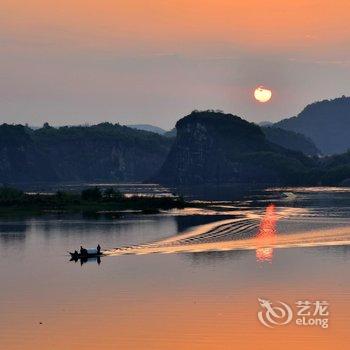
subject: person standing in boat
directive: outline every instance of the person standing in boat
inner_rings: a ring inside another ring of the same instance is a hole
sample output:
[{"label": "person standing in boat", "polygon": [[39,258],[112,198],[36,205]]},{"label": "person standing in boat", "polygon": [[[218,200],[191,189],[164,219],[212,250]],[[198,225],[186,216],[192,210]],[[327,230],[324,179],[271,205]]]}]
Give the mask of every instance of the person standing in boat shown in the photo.
[{"label": "person standing in boat", "polygon": [[101,247],[98,243],[97,250],[97,254],[100,254],[101,250]]},{"label": "person standing in boat", "polygon": [[81,246],[80,249],[80,255],[83,256],[87,256],[87,249],[86,249]]}]

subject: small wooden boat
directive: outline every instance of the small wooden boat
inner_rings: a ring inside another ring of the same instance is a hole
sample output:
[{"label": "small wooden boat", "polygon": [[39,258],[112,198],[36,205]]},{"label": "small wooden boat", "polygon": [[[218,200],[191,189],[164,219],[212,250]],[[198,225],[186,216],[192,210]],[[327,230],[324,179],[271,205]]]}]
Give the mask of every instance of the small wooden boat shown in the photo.
[{"label": "small wooden boat", "polygon": [[94,248],[91,248],[87,249],[81,249],[79,253],[76,249],[74,252],[69,252],[69,253],[71,256],[72,260],[84,259],[91,258],[99,257],[103,255],[103,254],[100,249]]}]

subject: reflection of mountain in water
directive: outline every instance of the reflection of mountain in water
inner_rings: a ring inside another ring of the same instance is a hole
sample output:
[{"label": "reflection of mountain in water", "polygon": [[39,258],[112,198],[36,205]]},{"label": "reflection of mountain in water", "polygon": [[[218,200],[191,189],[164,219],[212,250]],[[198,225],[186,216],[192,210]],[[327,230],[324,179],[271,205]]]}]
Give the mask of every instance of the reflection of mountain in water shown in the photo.
[{"label": "reflection of mountain in water", "polygon": [[26,232],[29,226],[25,221],[23,223],[11,222],[5,222],[0,223],[0,244],[5,247],[6,250],[13,249],[22,249],[26,239]]}]

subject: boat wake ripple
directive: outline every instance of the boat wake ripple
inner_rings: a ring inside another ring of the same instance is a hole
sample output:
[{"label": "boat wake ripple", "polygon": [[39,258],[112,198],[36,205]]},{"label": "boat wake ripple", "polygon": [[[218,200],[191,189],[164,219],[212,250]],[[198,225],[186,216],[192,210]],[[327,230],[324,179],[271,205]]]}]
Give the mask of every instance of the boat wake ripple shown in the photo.
[{"label": "boat wake ripple", "polygon": [[297,218],[303,220],[308,219],[313,219],[317,216],[317,212],[298,208],[283,208],[276,211],[274,206],[270,206],[264,211],[260,210],[244,212],[244,218],[234,218],[222,220],[212,223],[199,226],[180,234],[175,235],[165,239],[145,244],[122,247],[104,251],[104,255],[109,256],[116,256],[128,254],[135,254],[139,255],[143,254],[162,253],[199,252],[237,250],[258,250],[277,248],[306,247],[319,246],[350,245],[350,221],[346,227],[337,227],[330,229],[301,231],[287,234],[280,233],[276,234],[276,222],[279,220],[289,220]]}]

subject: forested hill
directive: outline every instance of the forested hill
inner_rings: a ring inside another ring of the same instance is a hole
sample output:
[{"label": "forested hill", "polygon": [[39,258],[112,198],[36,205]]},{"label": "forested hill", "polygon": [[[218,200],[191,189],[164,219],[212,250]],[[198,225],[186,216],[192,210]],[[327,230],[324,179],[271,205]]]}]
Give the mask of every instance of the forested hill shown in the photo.
[{"label": "forested hill", "polygon": [[102,180],[125,181],[141,181],[155,173],[162,164],[169,151],[172,141],[165,137],[149,132],[137,130],[117,124],[103,123],[98,125],[88,126],[80,126],[53,128],[47,124],[42,128],[36,130],[20,125],[10,125],[4,124],[0,126],[0,182],[4,183],[25,182],[68,181],[91,181]]},{"label": "forested hill", "polygon": [[273,125],[280,128],[300,133],[312,139],[316,146],[324,155],[344,153],[350,148],[350,97],[343,97],[331,100],[325,100],[308,105],[301,113],[294,117],[282,120]]},{"label": "forested hill", "polygon": [[282,128],[267,126],[269,127],[263,126],[265,127],[261,127],[266,137],[269,141],[291,150],[299,151],[309,156],[315,156],[321,154],[320,150],[316,147],[313,141],[309,138],[299,133],[294,132],[289,130],[281,129]]},{"label": "forested hill", "polygon": [[145,131],[137,130],[117,124],[106,123],[90,126],[68,126],[56,128],[46,124],[42,128],[34,129],[21,125],[0,125],[0,183],[6,184],[42,182],[87,182],[91,181],[138,182],[150,180],[171,185],[219,185],[231,183],[306,185],[334,185],[350,183],[350,163],[349,152],[342,155],[321,158],[308,156],[298,151],[286,149],[301,146],[305,153],[312,155],[316,152],[312,143],[300,135],[278,129],[262,128],[233,115],[212,111],[193,112],[176,123],[176,137],[168,137]]},{"label": "forested hill", "polygon": [[296,181],[313,166],[315,162],[301,153],[288,150],[268,141],[264,133],[259,126],[248,122],[236,116],[213,111],[193,112],[176,123],[176,139],[168,156],[162,168],[155,178],[158,182],[182,185],[207,184],[217,185],[231,183],[291,183]]}]

